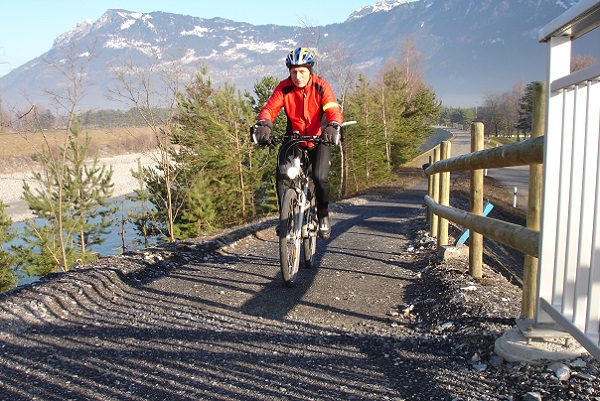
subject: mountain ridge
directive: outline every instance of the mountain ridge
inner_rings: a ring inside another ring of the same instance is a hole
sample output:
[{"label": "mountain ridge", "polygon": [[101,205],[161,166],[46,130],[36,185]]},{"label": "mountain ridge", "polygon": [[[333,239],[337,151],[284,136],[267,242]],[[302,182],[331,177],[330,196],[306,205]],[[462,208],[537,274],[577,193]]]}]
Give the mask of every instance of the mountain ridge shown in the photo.
[{"label": "mountain ridge", "polygon": [[264,75],[272,75],[282,78],[287,74],[282,61],[289,50],[300,44],[311,47],[316,43],[322,60],[326,60],[337,46],[350,54],[356,71],[374,79],[387,60],[397,58],[403,39],[412,35],[423,58],[425,81],[446,105],[474,106],[488,91],[509,91],[514,83],[545,79],[546,46],[537,42],[537,31],[578,1],[574,0],[559,2],[551,0],[484,0],[478,3],[471,0],[384,0],[355,11],[345,22],[314,27],[289,27],[274,25],[255,25],[218,18],[209,19],[162,12],[140,13],[119,9],[108,10],[96,21],[86,20],[58,37],[49,51],[0,78],[0,94],[4,103],[23,108],[22,93],[29,93],[29,102],[45,104],[49,101],[44,92],[60,89],[57,73],[48,68],[44,61],[60,59],[60,50],[74,45],[81,55],[89,48],[97,49],[96,57],[90,61],[88,76],[92,80],[86,88],[87,94],[80,106],[86,108],[120,108],[124,106],[109,102],[106,94],[115,83],[112,71],[121,60],[129,60],[139,68],[148,68],[153,61],[162,69],[179,62],[185,80],[191,80],[198,69],[205,65],[214,84],[235,83],[239,89],[251,91],[254,83]]}]

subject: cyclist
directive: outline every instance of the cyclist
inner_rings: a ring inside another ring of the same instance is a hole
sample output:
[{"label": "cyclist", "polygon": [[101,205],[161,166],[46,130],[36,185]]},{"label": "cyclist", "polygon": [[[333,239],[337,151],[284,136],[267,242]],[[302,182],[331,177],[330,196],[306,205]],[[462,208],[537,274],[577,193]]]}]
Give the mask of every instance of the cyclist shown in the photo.
[{"label": "cyclist", "polygon": [[[286,135],[296,132],[304,136],[319,136],[326,141],[335,142],[339,131],[339,127],[343,120],[342,112],[329,83],[312,72],[316,60],[309,49],[300,47],[293,50],[286,57],[285,63],[291,75],[279,83],[273,93],[259,113],[254,133],[258,144],[267,144],[271,135],[272,124],[281,108],[284,108],[287,118]],[[330,189],[328,176],[330,168],[331,146],[321,143],[317,144],[306,142],[301,145],[310,148],[309,153],[315,190],[319,228],[318,232],[320,237],[327,239],[330,235],[330,227],[328,212]],[[287,166],[293,158],[293,154],[284,154],[279,158],[276,172],[277,192],[278,199],[280,205],[284,194],[289,185],[289,180],[286,174]]]}]

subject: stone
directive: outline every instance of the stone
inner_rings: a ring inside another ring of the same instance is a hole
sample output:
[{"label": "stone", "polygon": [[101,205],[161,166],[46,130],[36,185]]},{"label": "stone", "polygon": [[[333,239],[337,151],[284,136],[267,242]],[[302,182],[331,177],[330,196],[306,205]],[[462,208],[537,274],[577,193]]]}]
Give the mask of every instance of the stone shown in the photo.
[{"label": "stone", "polygon": [[569,379],[571,374],[571,371],[569,367],[563,363],[559,362],[553,362],[549,367],[549,368],[561,382]]},{"label": "stone", "polygon": [[523,401],[542,401],[542,398],[540,393],[538,392],[527,392],[523,397]]}]

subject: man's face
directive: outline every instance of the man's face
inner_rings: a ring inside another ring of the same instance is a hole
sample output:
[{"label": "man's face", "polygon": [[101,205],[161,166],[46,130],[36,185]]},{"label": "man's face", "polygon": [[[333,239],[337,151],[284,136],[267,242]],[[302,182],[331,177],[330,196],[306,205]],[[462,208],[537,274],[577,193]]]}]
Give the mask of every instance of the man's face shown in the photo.
[{"label": "man's face", "polygon": [[293,82],[296,87],[303,88],[307,85],[310,78],[310,71],[307,67],[301,66],[297,66],[290,69],[290,75]]}]

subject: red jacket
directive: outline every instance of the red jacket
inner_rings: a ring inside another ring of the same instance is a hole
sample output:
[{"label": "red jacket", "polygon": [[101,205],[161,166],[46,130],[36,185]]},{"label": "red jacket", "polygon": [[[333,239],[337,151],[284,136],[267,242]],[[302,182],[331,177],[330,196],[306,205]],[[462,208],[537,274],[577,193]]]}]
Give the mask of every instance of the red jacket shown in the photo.
[{"label": "red jacket", "polygon": [[273,122],[281,108],[284,107],[288,120],[287,133],[296,131],[305,136],[320,136],[323,112],[325,116],[325,125],[332,122],[343,123],[342,113],[329,83],[316,75],[311,75],[309,82],[304,88],[297,88],[289,77],[279,83],[258,116],[258,120],[268,120]]}]

